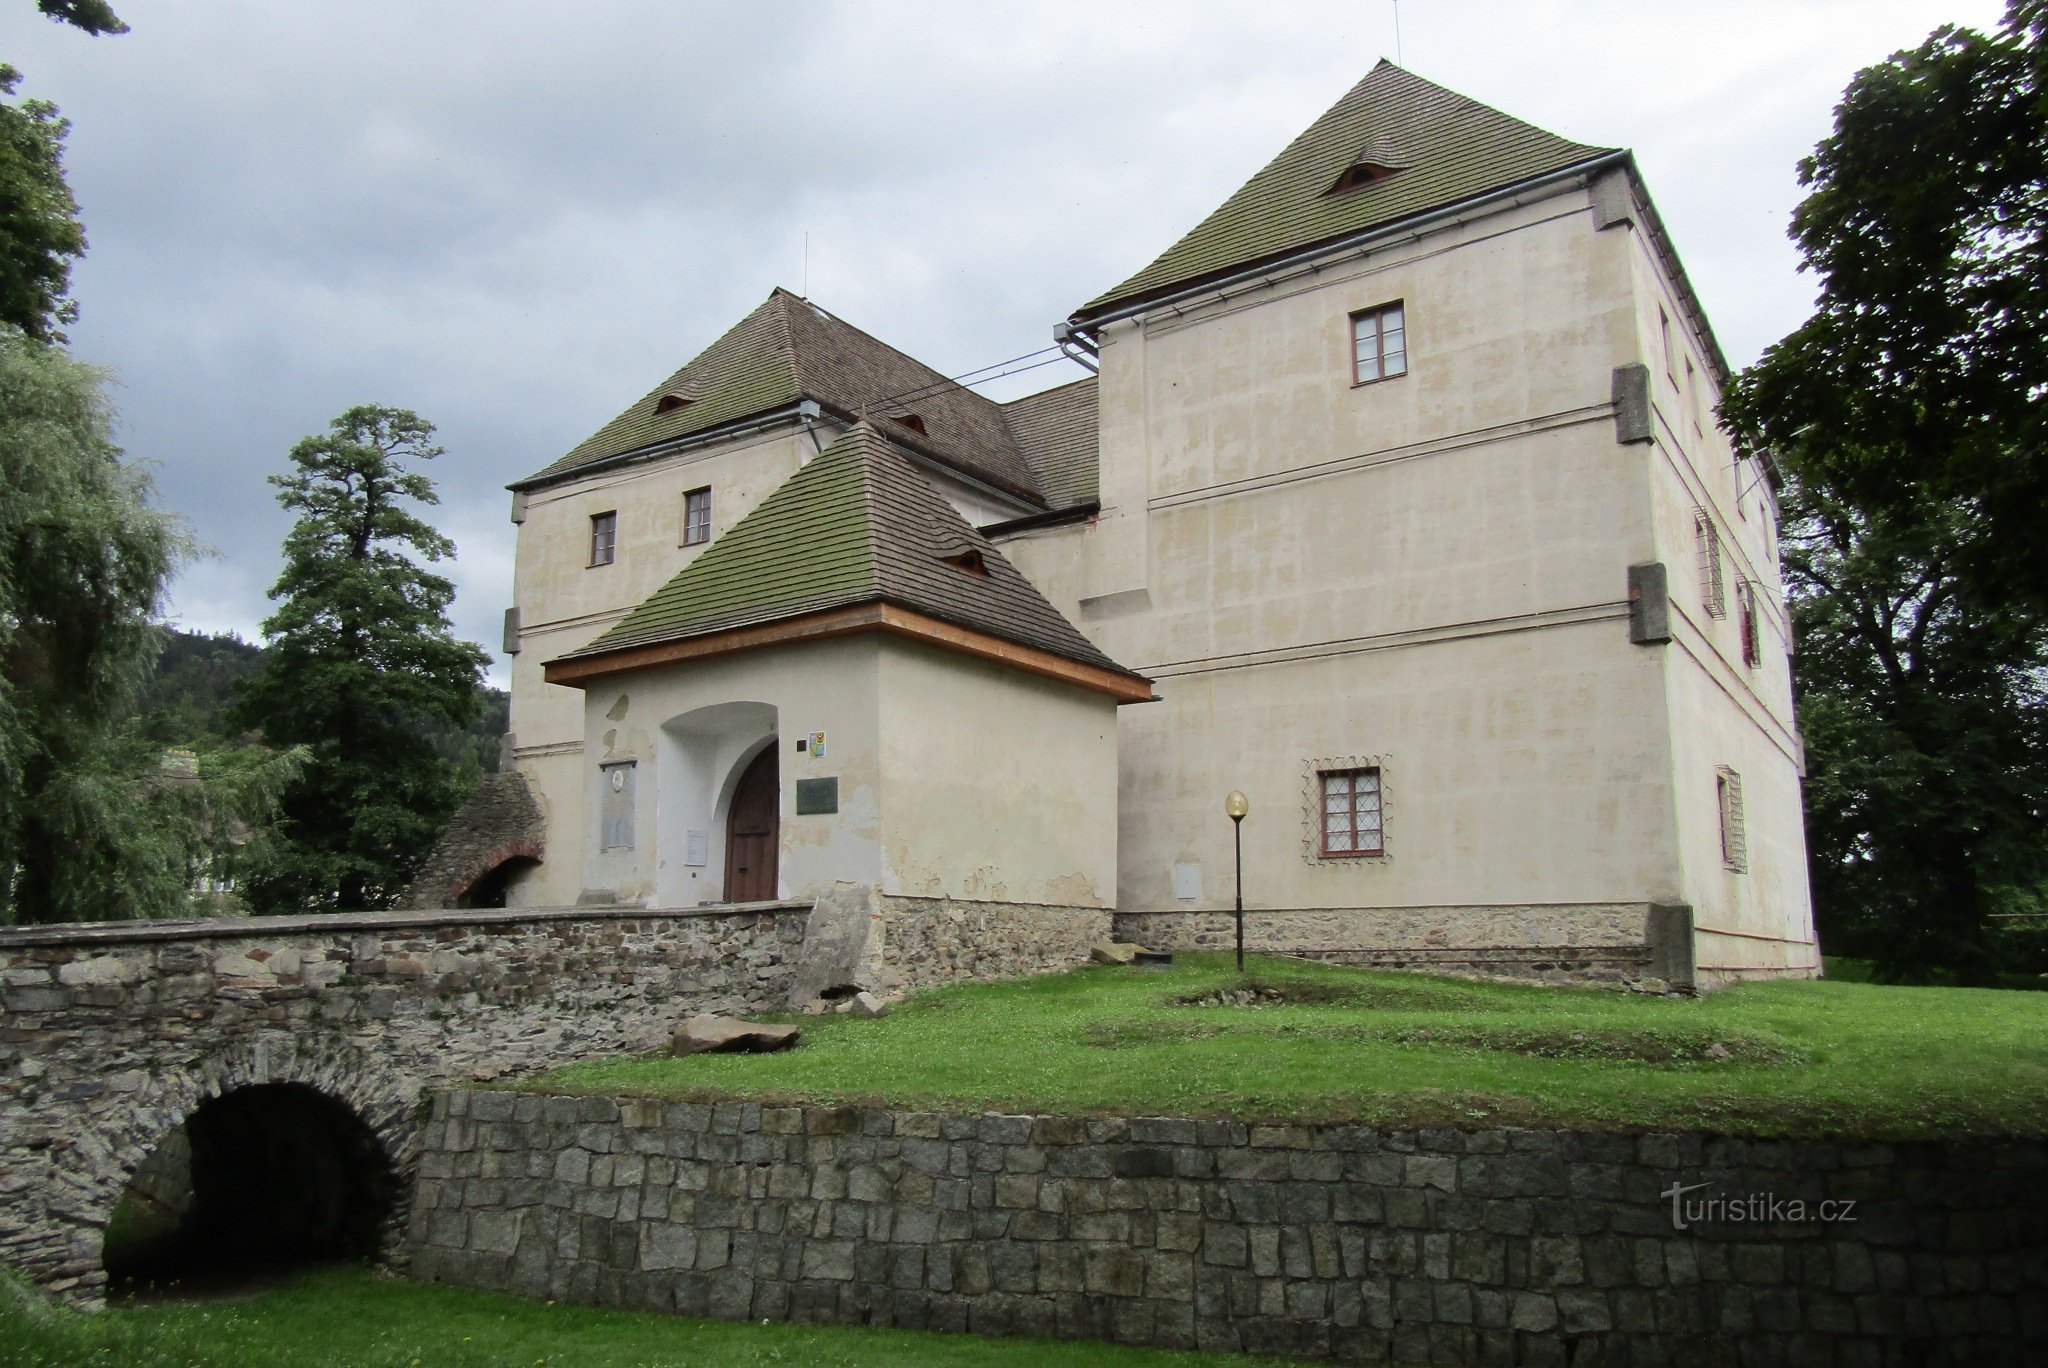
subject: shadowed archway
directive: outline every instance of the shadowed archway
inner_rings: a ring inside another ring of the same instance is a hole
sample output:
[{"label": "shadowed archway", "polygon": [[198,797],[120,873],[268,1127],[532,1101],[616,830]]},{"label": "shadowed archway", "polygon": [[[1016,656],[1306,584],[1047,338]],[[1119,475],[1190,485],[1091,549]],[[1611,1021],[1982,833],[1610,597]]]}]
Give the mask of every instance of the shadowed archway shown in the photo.
[{"label": "shadowed archway", "polygon": [[346,1104],[307,1084],[286,1082],[244,1086],[203,1100],[140,1166],[108,1226],[102,1255],[111,1293],[222,1290],[312,1264],[373,1258],[378,1254],[399,1196],[400,1178],[377,1133]]}]

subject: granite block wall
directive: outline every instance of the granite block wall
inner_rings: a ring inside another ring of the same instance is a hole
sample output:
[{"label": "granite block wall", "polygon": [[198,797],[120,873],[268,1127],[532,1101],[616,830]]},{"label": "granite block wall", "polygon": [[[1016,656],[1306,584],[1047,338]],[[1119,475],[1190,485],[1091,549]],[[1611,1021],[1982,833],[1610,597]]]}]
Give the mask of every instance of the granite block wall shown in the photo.
[{"label": "granite block wall", "polygon": [[1750,1141],[1700,1136],[1263,1126],[1224,1121],[937,1114],[737,1103],[684,1104],[457,1089],[435,1097],[410,1218],[413,1276],[564,1300],[720,1317],[840,1322],[1439,1365],[1903,1365],[2025,1363],[2048,1338],[2048,1151],[2039,1141],[1901,1145]]}]

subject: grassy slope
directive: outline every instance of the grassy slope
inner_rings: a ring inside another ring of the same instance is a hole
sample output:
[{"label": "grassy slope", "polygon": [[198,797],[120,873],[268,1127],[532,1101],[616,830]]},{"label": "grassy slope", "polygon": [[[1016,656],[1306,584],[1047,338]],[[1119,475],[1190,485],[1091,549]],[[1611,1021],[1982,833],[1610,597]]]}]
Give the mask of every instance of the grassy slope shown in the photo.
[{"label": "grassy slope", "polygon": [[879,1022],[846,1017],[804,1019],[805,1044],[783,1055],[608,1059],[565,1067],[525,1085],[534,1090],[687,1098],[729,1096],[1044,1111],[1362,1120],[1385,1125],[1555,1124],[1629,1130],[1684,1126],[1755,1135],[1857,1134],[1899,1138],[1961,1133],[2048,1133],[2048,995],[1825,982],[1747,984],[1697,1000],[1650,998],[1600,991],[1499,985],[1269,960],[1253,965],[1253,979],[1329,1000],[1248,1007],[1183,1006],[1175,1000],[1239,983],[1227,956],[1187,956],[1167,973],[1098,967],[1008,983],[956,986],[916,995]]},{"label": "grassy slope", "polygon": [[1051,1363],[1100,1365],[1104,1368],[1214,1368],[1277,1364],[1277,1360],[885,1330],[732,1323],[554,1305],[494,1294],[405,1282],[362,1271],[338,1270],[315,1274],[243,1301],[151,1305],[92,1315],[15,1302],[0,1288],[0,1368],[54,1368],[58,1365],[102,1365],[113,1368],[498,1368],[508,1365],[547,1365],[551,1368],[727,1368],[734,1365],[774,1364],[789,1368],[862,1368],[879,1363],[914,1368],[1022,1368]]}]

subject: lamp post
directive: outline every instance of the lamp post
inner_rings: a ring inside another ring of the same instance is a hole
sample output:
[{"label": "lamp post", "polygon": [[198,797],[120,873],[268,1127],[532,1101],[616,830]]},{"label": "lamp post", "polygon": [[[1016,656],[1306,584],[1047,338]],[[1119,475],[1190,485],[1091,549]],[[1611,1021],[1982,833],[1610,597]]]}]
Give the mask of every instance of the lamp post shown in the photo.
[{"label": "lamp post", "polygon": [[1225,810],[1233,823],[1236,877],[1235,916],[1237,970],[1241,975],[1244,970],[1244,915],[1242,881],[1242,823],[1249,811],[1249,801],[1242,791],[1233,791],[1226,797]]}]

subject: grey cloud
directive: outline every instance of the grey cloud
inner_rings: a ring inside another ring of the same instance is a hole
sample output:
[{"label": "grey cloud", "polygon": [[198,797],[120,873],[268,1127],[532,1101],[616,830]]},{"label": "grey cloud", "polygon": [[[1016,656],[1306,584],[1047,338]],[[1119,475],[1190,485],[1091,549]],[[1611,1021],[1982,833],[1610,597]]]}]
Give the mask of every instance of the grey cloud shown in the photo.
[{"label": "grey cloud", "polygon": [[[128,0],[129,35],[96,41],[37,19],[17,0],[0,47],[75,123],[69,163],[93,244],[77,275],[79,352],[120,371],[127,447],[157,460],[164,499],[224,554],[185,571],[175,597],[187,625],[249,629],[263,616],[285,520],[265,482],[292,443],[353,402],[403,403],[438,423],[447,446],[438,521],[459,540],[457,629],[490,644],[511,590],[504,484],[552,460],[781,285],[799,286],[808,229],[812,294],[833,311],[949,371],[1042,347],[1052,322],[1164,249],[1393,47],[1392,7],[1376,3],[1058,3],[945,6],[913,0],[771,4],[316,3],[224,5]],[[1576,139],[1634,145],[1733,361],[1742,365],[1801,318],[1811,295],[1782,232],[1798,193],[1792,174],[1852,71],[1948,20],[1995,24],[1998,0],[1820,0],[1650,7],[1635,0],[1408,0],[1402,11],[1407,64],[1425,75]],[[1005,385],[1012,394],[1071,377],[1050,367]]]}]

